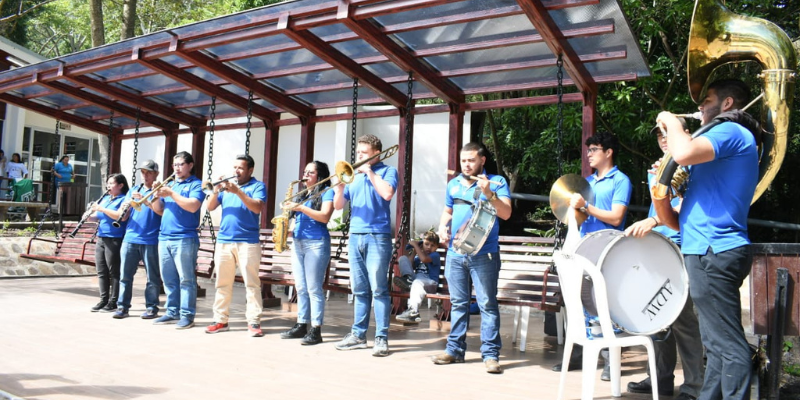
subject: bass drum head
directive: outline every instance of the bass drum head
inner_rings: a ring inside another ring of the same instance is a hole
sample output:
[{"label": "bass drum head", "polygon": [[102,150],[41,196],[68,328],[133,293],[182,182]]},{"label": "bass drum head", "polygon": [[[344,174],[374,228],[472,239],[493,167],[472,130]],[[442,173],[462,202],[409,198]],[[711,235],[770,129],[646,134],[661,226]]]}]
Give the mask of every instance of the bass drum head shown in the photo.
[{"label": "bass drum head", "polygon": [[[651,232],[643,238],[625,237],[622,232],[613,230],[596,231],[596,235],[587,235],[579,245],[576,253],[592,259],[602,244],[606,244],[597,259],[596,265],[598,265],[606,281],[610,318],[625,331],[634,334],[650,335],[666,329],[680,314],[688,297],[688,277],[679,248],[666,237],[656,232]],[[582,250],[590,255],[583,255]]]}]

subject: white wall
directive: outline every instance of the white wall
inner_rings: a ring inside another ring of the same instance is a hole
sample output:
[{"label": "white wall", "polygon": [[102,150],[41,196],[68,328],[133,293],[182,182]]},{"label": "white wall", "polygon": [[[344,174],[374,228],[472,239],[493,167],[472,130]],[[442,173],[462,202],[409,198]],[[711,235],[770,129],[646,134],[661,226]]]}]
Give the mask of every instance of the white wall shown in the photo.
[{"label": "white wall", "polygon": [[[437,224],[442,211],[447,178],[446,174],[449,131],[449,117],[447,113],[416,115],[414,129],[414,159],[412,163],[411,226],[416,233],[420,233]],[[300,125],[280,126],[276,192],[267,194],[276,198],[275,214],[280,213],[279,202],[283,200],[290,182],[299,179]],[[321,123],[316,126],[314,155],[313,159],[328,163],[332,173],[337,161],[349,160],[349,140],[351,129],[351,120]],[[235,155],[244,153],[245,129],[215,132],[213,155],[213,177],[230,176]],[[369,133],[378,136],[382,141],[385,149],[398,143],[399,116],[358,120],[357,136]],[[163,136],[139,139],[138,163],[151,158],[157,162],[163,172],[164,140]],[[264,157],[265,132],[263,128],[251,129],[251,154],[256,161],[255,176],[261,181]],[[122,172],[129,176],[132,166],[133,140],[124,140],[120,163]],[[179,135],[178,151],[191,151],[192,134]],[[205,161],[203,166],[195,165],[195,175],[206,180],[207,168]],[[401,161],[397,154],[384,162],[399,169]],[[469,114],[465,115],[464,142],[469,140]],[[233,123],[243,123],[244,119],[216,121],[218,126]],[[364,107],[364,111],[382,109],[388,107]],[[211,214],[217,224],[219,216],[218,211]],[[392,202],[392,211],[396,206],[397,192]],[[206,150],[210,138],[206,134]],[[347,112],[346,108],[334,112]]]}]

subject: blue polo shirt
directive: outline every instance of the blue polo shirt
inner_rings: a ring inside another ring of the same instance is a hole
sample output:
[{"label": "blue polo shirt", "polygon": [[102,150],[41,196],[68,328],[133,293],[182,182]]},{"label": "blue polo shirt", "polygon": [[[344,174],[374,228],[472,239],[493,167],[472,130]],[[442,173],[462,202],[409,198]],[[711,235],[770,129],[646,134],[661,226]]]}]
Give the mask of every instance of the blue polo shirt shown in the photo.
[{"label": "blue polo shirt", "polygon": [[[198,239],[198,234],[197,230],[200,222],[201,208],[192,213],[181,208],[171,197],[161,199],[164,203],[164,211],[162,217],[160,233],[158,237],[159,241],[172,240],[176,240],[188,238]],[[202,202],[206,198],[202,190],[202,184],[199,179],[192,175],[182,181],[173,183],[171,189],[184,197],[196,199]]]},{"label": "blue polo shirt", "polygon": [[73,167],[70,163],[65,166],[62,162],[57,162],[53,168],[57,173],[61,175],[61,178],[56,177],[56,183],[62,183],[71,182],[73,171]]},{"label": "blue polo shirt", "polygon": [[[457,257],[462,257],[463,255],[456,252],[452,246],[454,237],[456,233],[463,224],[469,221],[473,213],[471,204],[475,202],[474,197],[475,190],[480,191],[476,182],[472,182],[469,186],[466,186],[467,181],[461,174],[459,176],[449,181],[447,186],[445,200],[445,205],[452,210],[451,230],[452,234],[448,248],[448,257],[452,256]],[[495,222],[489,235],[480,250],[475,255],[480,255],[498,252],[499,223]],[[488,175],[485,171],[481,174],[485,174],[490,181],[503,182],[503,185],[491,184],[490,186],[491,190],[496,192],[499,198],[510,198],[510,193],[506,181],[502,176],[496,175]],[[481,192],[479,199],[489,201]],[[470,204],[460,202],[456,202],[457,198]]]},{"label": "blue polo shirt", "polygon": [[[663,234],[665,236],[675,243],[676,245],[681,246],[681,240],[680,233],[663,225],[653,228],[653,231]],[[652,188],[656,183],[656,175],[648,173],[648,188]],[[671,201],[671,206],[674,208],[679,206],[681,201],[680,197],[674,197]],[[652,202],[648,213],[648,217],[656,217],[656,212]]]},{"label": "blue polo shirt", "polygon": [[[238,195],[224,191],[219,193],[217,199],[220,203],[222,207],[222,216],[219,233],[216,240],[221,243],[247,243],[254,244],[259,243],[260,213],[255,213],[248,209]],[[266,202],[267,195],[265,185],[254,178],[252,176],[249,181],[240,186],[240,190],[247,196],[253,199]]]},{"label": "blue polo shirt", "polygon": [[431,262],[427,263],[422,263],[419,256],[415,256],[413,264],[415,274],[427,274],[429,278],[438,284],[441,271],[441,260],[439,252],[434,251],[428,255],[431,259]]},{"label": "blue polo shirt", "polygon": [[[328,238],[330,237],[326,224],[321,223],[301,212],[295,212],[295,223],[293,235],[294,239],[309,239],[316,240]],[[334,194],[333,190],[329,190],[322,194],[322,203],[333,202]],[[303,204],[308,207],[312,207],[312,201],[307,201]]]},{"label": "blue polo shirt", "polygon": [[[351,184],[345,186],[344,198],[350,202],[351,209],[350,224],[350,233],[357,234],[375,233],[384,234],[391,234],[391,212],[390,207],[391,201],[387,201],[380,197],[366,174],[358,173]],[[393,189],[397,189],[397,170],[379,161],[371,167],[373,172],[390,185]]]},{"label": "blue polo shirt", "polygon": [[689,181],[679,216],[683,246],[682,253],[689,255],[705,255],[710,247],[715,254],[742,246],[750,243],[747,230],[747,217],[758,180],[759,171],[757,146],[752,134],[741,125],[731,122],[725,122],[713,128],[700,138],[709,139],[716,155],[712,161],[690,167]]},{"label": "blue polo shirt", "polygon": [[[131,210],[129,218],[127,222],[127,228],[123,242],[135,244],[150,245],[157,245],[162,218],[149,207],[142,206],[141,211]],[[124,201],[131,201],[133,193],[140,193],[145,197],[152,191],[140,185],[130,190],[126,196]]]},{"label": "blue polo shirt", "polygon": [[[602,210],[610,211],[613,205],[618,204],[628,207],[632,191],[632,187],[630,179],[615,166],[603,177],[598,179],[597,172],[586,178],[590,185],[595,195],[595,200],[593,206]],[[611,229],[622,230],[625,224],[626,217],[624,216],[620,225],[614,226],[601,221],[593,216],[588,216],[587,220],[580,226],[580,232],[582,237],[586,234],[605,229]]]},{"label": "blue polo shirt", "polygon": [[[127,221],[121,222],[120,227],[118,228],[113,227],[112,222],[116,221],[106,214],[101,212],[97,212],[98,225],[97,236],[99,237],[122,238],[125,234]],[[110,195],[105,197],[100,201],[99,206],[112,210],[118,210],[123,202],[126,196],[122,195],[111,197]]]}]

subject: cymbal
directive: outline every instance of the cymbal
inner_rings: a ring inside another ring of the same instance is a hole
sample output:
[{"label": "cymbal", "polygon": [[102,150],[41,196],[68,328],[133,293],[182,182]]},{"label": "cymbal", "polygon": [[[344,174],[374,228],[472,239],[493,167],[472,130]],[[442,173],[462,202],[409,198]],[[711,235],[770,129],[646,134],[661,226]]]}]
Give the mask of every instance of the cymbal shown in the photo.
[{"label": "cymbal", "polygon": [[[567,213],[570,207],[569,204],[573,193],[580,193],[589,205],[594,203],[594,194],[587,180],[578,174],[566,174],[558,179],[553,185],[549,197],[550,203],[553,214],[563,223],[567,223]],[[577,225],[581,225],[588,217],[585,213],[576,212]]]}]

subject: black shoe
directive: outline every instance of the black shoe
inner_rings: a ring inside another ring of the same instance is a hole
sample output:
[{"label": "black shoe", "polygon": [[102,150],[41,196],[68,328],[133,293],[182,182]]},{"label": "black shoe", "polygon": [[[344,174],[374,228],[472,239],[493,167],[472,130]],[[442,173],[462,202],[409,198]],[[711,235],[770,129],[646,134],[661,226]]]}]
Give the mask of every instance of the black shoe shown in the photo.
[{"label": "black shoe", "polygon": [[[571,359],[570,358],[568,371],[582,370],[582,360],[578,359]],[[559,372],[562,370],[562,363],[558,363],[560,364],[557,364],[552,367],[552,371]]]},{"label": "black shoe", "polygon": [[611,377],[610,376],[610,366],[609,364],[605,364],[601,374],[601,378],[599,378],[603,381],[610,381]]},{"label": "black shoe", "polygon": [[[644,394],[648,394],[652,393],[652,388],[650,378],[647,378],[639,382],[629,382],[627,386],[627,390],[631,393]],[[668,385],[670,386],[659,384],[659,388],[658,392],[659,396],[664,396],[669,397],[673,396],[674,392],[674,384]]]},{"label": "black shoe", "polygon": [[299,339],[304,337],[308,332],[307,328],[307,324],[303,323],[297,323],[289,330],[281,333],[280,336],[283,339]]},{"label": "black shoe", "polygon": [[696,397],[682,392],[674,399],[677,400],[695,400],[698,398]]},{"label": "black shoe", "polygon": [[413,282],[413,277],[410,275],[404,275],[401,277],[394,277],[393,279],[393,283],[404,291],[410,291],[411,286]]},{"label": "black shoe", "polygon": [[312,326],[308,333],[303,337],[301,341],[301,345],[313,345],[317,344],[322,343],[321,330],[321,326]]},{"label": "black shoe", "polygon": [[101,301],[91,308],[91,312],[97,312],[106,307],[108,303],[103,301]]},{"label": "black shoe", "polygon": [[116,303],[109,302],[106,306],[98,310],[101,312],[108,313],[114,312],[117,310]]}]

